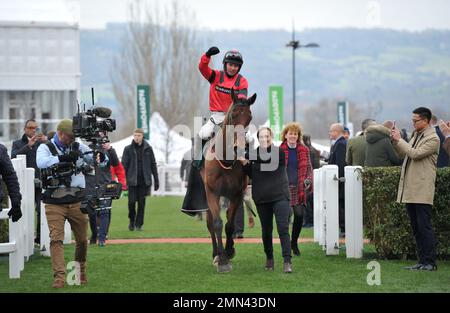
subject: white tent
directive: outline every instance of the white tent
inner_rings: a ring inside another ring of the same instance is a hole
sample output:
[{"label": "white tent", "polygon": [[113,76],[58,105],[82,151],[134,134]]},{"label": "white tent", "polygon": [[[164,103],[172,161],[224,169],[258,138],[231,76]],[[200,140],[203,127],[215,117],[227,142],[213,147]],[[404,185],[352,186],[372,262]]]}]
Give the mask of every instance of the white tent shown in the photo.
[{"label": "white tent", "polygon": [[[167,125],[161,116],[158,112],[154,112],[151,117],[150,122],[150,140],[149,142],[153,149],[155,156],[158,165],[166,164],[165,159]],[[169,131],[170,138],[169,147],[169,152],[168,165],[180,165],[184,154],[191,148],[191,140],[184,137],[173,131]],[[116,151],[119,158],[121,158],[125,147],[131,144],[133,139],[133,135],[120,140],[111,144]]]}]

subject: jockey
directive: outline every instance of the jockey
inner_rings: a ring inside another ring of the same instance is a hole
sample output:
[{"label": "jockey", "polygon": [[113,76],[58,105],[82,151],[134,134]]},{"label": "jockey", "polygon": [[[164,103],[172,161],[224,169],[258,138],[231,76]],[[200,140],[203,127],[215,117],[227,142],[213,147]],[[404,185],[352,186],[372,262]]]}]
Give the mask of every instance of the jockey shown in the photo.
[{"label": "jockey", "polygon": [[[225,53],[223,60],[223,70],[214,70],[209,67],[209,63],[212,55],[216,55],[221,51],[216,47],[210,47],[206,53],[202,55],[199,65],[199,69],[204,78],[209,81],[210,85],[209,102],[210,106],[211,116],[207,122],[200,130],[198,135],[203,141],[207,141],[212,137],[213,131],[215,126],[221,124],[225,118],[225,114],[232,103],[231,90],[233,89],[239,98],[247,98],[248,80],[239,73],[243,64],[243,59],[241,53],[236,50],[231,50]],[[194,162],[194,166],[201,167],[201,159],[200,162]]]}]

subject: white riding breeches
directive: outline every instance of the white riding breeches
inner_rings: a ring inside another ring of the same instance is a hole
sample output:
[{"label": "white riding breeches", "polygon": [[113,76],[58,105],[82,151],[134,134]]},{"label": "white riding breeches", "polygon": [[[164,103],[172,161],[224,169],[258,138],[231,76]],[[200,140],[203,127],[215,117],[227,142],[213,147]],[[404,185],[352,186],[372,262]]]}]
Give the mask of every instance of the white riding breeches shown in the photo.
[{"label": "white riding breeches", "polygon": [[[198,134],[200,138],[204,140],[208,140],[211,136],[214,129],[215,125],[222,123],[225,117],[225,113],[223,112],[213,112],[210,118],[205,125],[202,126]],[[213,119],[214,123],[210,120]]]}]

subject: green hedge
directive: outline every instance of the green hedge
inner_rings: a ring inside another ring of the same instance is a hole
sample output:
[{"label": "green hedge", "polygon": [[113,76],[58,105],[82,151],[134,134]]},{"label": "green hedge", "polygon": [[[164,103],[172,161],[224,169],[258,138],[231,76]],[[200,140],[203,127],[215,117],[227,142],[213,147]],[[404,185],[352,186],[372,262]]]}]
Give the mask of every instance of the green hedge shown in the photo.
[{"label": "green hedge", "polygon": [[[400,167],[391,167],[387,168],[364,168],[363,175],[364,222],[365,228],[365,234],[371,241],[374,244],[379,257],[389,259],[416,259],[416,247],[409,219],[404,205],[396,203],[397,191],[400,174]],[[437,240],[437,250],[438,258],[443,259],[448,259],[450,255],[450,168],[444,168],[437,171],[436,187],[432,215],[432,224]]]}]

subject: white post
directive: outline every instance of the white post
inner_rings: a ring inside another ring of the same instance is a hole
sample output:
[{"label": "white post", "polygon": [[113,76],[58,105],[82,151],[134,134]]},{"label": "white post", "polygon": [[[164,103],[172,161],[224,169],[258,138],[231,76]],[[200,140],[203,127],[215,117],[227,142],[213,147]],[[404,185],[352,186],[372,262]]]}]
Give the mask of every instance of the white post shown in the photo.
[{"label": "white post", "polygon": [[[27,218],[25,216],[18,221],[14,223],[10,220],[10,226],[13,225],[14,233],[15,238],[14,239],[16,243],[16,251],[18,254],[18,256],[21,260],[18,265],[21,272],[24,268],[25,248],[26,239],[25,241],[25,233],[26,229],[25,227],[26,223],[23,221]],[[26,197],[24,185],[23,159],[19,158],[11,160],[17,176],[19,184],[21,194],[23,199]],[[22,215],[25,211],[25,201],[21,200],[21,209]]]},{"label": "white post", "polygon": [[9,254],[9,278],[20,278],[20,272],[23,267],[24,259],[20,252],[21,247],[20,244],[20,221],[13,223],[11,219],[9,219],[8,213],[10,209],[3,209],[0,213],[0,220],[9,220],[9,241],[5,243],[0,243],[0,254],[7,253]]},{"label": "white post", "polygon": [[320,222],[319,218],[320,212],[320,201],[319,197],[320,193],[320,169],[314,169],[313,174],[314,172],[313,183],[313,190],[314,212],[313,216],[314,232],[314,242],[319,242],[320,231],[319,226],[320,228]]},{"label": "white post", "polygon": [[320,181],[319,188],[320,186],[319,199],[319,245],[321,245],[323,250],[327,249],[326,248],[326,216],[325,205],[326,183],[326,174],[325,169],[326,168],[322,167],[319,174]]},{"label": "white post", "polygon": [[[30,256],[33,254],[29,250],[29,245],[30,237],[34,238],[33,227],[29,228],[30,222],[31,217],[29,213],[29,209],[30,201],[29,203],[30,195],[29,184],[28,180],[26,164],[26,155],[17,155],[16,161],[18,160],[17,164],[16,173],[18,177],[20,187],[20,191],[22,196],[21,204],[21,208],[22,216],[20,222],[21,227],[23,255],[24,255],[26,261],[28,261]],[[32,178],[33,185],[34,183],[34,175]]]},{"label": "white post", "polygon": [[159,174],[160,184],[160,188],[158,192],[155,192],[155,194],[159,195],[164,196],[166,191],[166,166],[163,166],[158,168],[159,171],[158,176]]},{"label": "white post", "polygon": [[339,255],[339,212],[338,208],[339,204],[338,181],[338,166],[334,165],[324,165],[325,175],[326,191],[324,204],[325,208],[326,228],[325,236],[326,246],[326,255]]},{"label": "white post", "polygon": [[9,255],[9,278],[20,278],[20,273],[24,267],[24,263],[23,246],[21,240],[21,234],[20,230],[21,226],[21,220],[17,221],[18,222],[13,223],[11,219],[9,219],[9,242],[13,244],[15,248]]},{"label": "white post", "polygon": [[347,258],[362,258],[363,254],[363,223],[362,180],[359,174],[363,167],[357,166],[345,166],[345,224],[346,236],[345,240],[346,244],[346,252]]},{"label": "white post", "polygon": [[35,186],[34,182],[35,176],[35,172],[34,168],[28,168],[25,170],[26,184],[27,195],[26,197],[27,201],[25,211],[26,209],[27,221],[27,231],[28,235],[27,240],[27,253],[26,255],[27,259],[34,254],[34,246],[35,212]]},{"label": "white post", "polygon": [[40,227],[41,234],[40,239],[40,255],[50,257],[50,239],[49,230],[46,217],[45,208],[45,204],[41,202]]}]

